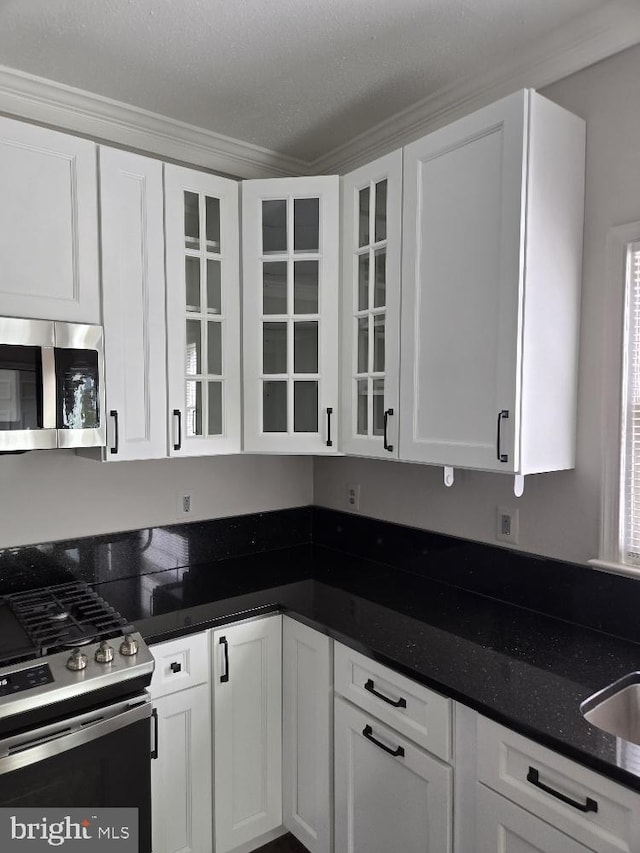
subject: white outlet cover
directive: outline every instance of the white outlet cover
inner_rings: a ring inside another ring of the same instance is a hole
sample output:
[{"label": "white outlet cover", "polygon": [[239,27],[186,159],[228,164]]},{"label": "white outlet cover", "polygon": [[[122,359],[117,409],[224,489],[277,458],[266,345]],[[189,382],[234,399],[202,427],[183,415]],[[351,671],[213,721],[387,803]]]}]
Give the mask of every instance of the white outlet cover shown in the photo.
[{"label": "white outlet cover", "polygon": [[[519,538],[519,510],[507,507],[497,507],[496,516],[496,540],[513,544],[518,544]],[[502,522],[504,517],[510,518],[510,534],[503,533],[503,526]]]},{"label": "white outlet cover", "polygon": [[[176,510],[178,517],[182,517],[186,515],[193,515],[193,491],[189,489],[185,489],[178,492],[176,498]],[[185,510],[185,502],[188,503],[189,508]]]},{"label": "white outlet cover", "polygon": [[360,484],[347,484],[346,502],[347,506],[347,510],[356,512],[359,511],[360,505]]}]

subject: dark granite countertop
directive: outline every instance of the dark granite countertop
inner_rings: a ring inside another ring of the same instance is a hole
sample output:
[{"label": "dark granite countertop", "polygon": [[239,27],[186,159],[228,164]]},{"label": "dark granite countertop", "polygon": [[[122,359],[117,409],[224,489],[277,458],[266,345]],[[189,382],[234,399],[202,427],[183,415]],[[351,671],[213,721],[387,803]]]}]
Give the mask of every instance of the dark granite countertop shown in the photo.
[{"label": "dark granite countertop", "polygon": [[640,644],[517,606],[428,577],[423,577],[315,544],[302,545],[97,583],[96,589],[152,642],[262,614],[280,610],[348,645],[607,776],[640,792],[640,748],[622,741],[586,723],[579,710],[580,703],[592,693],[628,673],[640,669]]}]

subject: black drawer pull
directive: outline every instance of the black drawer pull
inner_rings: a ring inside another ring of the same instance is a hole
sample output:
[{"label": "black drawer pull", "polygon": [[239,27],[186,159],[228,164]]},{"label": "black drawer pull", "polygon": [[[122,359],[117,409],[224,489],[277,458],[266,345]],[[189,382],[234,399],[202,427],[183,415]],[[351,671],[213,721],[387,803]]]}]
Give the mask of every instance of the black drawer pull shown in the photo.
[{"label": "black drawer pull", "polygon": [[384,450],[392,453],[394,449],[393,444],[388,443],[387,437],[388,422],[388,418],[394,414],[394,408],[390,408],[385,410],[383,416],[383,444]]},{"label": "black drawer pull", "polygon": [[225,636],[219,639],[219,644],[223,646],[224,652],[224,672],[220,676],[220,682],[225,683],[229,681],[229,661],[228,642]]},{"label": "black drawer pull", "polygon": [[173,673],[178,673],[182,670],[182,666],[181,663],[177,662],[173,662],[170,664],[170,668]]},{"label": "black drawer pull", "polygon": [[151,713],[151,717],[153,728],[153,748],[150,756],[152,760],[158,758],[159,733],[158,730],[158,718],[157,709],[153,708]]},{"label": "black drawer pull", "polygon": [[333,442],[331,438],[331,417],[333,413],[333,408],[329,406],[326,410],[327,418],[327,434],[326,447],[333,447]]},{"label": "black drawer pull", "polygon": [[110,449],[110,454],[118,454],[119,450],[119,429],[118,410],[111,410],[110,415],[114,421],[114,445]]},{"label": "black drawer pull", "polygon": [[374,738],[372,734],[372,729],[370,725],[366,725],[362,732],[363,736],[380,748],[394,757],[404,757],[405,751],[403,747],[399,746],[394,750]]},{"label": "black drawer pull", "polygon": [[574,800],[562,793],[546,785],[539,780],[539,771],[529,766],[527,777],[527,781],[547,793],[582,812],[592,812],[596,813],[598,810],[598,803],[591,798],[587,797],[584,804]]},{"label": "black drawer pull", "polygon": [[173,448],[176,451],[180,450],[182,446],[182,433],[181,414],[181,410],[177,409],[173,409],[173,414],[174,418],[177,418],[177,441],[174,443]]},{"label": "black drawer pull", "polygon": [[498,461],[505,463],[509,462],[508,454],[503,453],[501,447],[501,441],[502,437],[501,430],[502,421],[509,419],[509,410],[502,410],[498,412],[497,419],[497,431],[496,448]]},{"label": "black drawer pull", "polygon": [[364,686],[365,690],[371,693],[380,699],[394,707],[403,708],[407,707],[406,699],[400,698],[397,700],[393,700],[380,693],[374,689],[374,683],[372,679],[368,679]]}]

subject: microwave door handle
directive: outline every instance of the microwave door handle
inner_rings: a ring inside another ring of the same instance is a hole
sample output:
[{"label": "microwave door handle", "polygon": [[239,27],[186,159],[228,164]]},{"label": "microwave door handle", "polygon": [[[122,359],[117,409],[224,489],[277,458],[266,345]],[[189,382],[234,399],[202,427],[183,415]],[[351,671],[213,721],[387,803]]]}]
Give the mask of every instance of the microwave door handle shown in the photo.
[{"label": "microwave door handle", "polygon": [[43,413],[43,429],[57,429],[57,406],[56,397],[57,395],[55,361],[54,347],[45,346],[41,348],[42,358]]}]

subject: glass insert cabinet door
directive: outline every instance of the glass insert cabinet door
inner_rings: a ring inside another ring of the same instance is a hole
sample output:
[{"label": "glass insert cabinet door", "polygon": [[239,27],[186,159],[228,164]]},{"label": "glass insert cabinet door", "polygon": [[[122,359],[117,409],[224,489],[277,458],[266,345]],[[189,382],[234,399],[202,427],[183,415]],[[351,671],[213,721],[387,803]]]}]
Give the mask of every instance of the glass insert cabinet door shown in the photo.
[{"label": "glass insert cabinet door", "polygon": [[239,185],[235,181],[165,164],[165,201],[167,273],[167,353],[169,420],[169,455],[200,455],[212,453],[235,453],[241,450],[239,233],[238,203]]},{"label": "glass insert cabinet door", "polygon": [[338,449],[338,379],[339,245],[339,178],[335,176],[245,181],[242,186],[243,320],[244,386],[244,449],[251,452],[312,453],[336,453]]},{"label": "glass insert cabinet door", "polygon": [[398,426],[401,256],[402,151],[398,150],[345,176],[342,189],[343,251],[342,331],[343,361],[341,397],[341,449],[348,453],[381,458],[398,458]]}]

